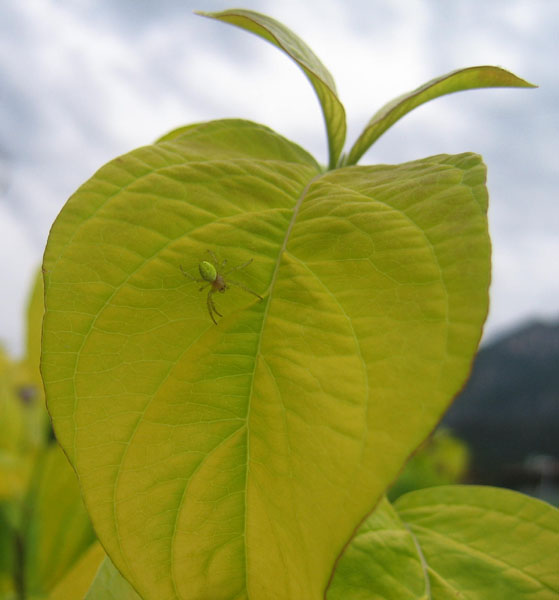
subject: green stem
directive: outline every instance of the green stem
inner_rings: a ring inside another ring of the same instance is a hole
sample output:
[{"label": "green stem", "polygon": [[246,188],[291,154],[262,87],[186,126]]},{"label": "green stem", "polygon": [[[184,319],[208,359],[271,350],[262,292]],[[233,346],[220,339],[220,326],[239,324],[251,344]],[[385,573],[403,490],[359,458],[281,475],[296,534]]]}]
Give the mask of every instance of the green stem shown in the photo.
[{"label": "green stem", "polygon": [[14,535],[15,561],[14,568],[14,586],[17,600],[25,600],[25,590],[24,567],[25,553],[23,536],[15,530]]}]

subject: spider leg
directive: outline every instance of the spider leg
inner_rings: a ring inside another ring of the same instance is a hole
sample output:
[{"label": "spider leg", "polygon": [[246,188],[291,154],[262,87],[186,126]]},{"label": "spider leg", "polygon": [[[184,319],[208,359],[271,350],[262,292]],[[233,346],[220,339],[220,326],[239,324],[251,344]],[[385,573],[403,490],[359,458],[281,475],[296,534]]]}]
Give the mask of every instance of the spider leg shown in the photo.
[{"label": "spider leg", "polygon": [[198,282],[204,281],[204,280],[196,278],[191,275],[187,272],[186,272],[182,266],[183,265],[179,265],[182,273],[183,273],[183,275],[187,277],[193,281]]},{"label": "spider leg", "polygon": [[244,268],[251,264],[253,261],[252,257],[251,259],[244,263],[238,266],[232,268],[222,273],[222,275],[226,275],[230,273]]},{"label": "spider leg", "polygon": [[213,291],[214,290],[210,289],[207,295],[207,306],[209,314],[213,322],[217,325],[217,322],[214,316],[214,312],[219,315],[218,311],[216,310],[215,305],[212,298],[211,298]]},{"label": "spider leg", "polygon": [[213,251],[208,249],[207,251],[210,256],[217,271],[220,272],[222,271],[224,267],[227,263],[227,259],[224,259],[220,262],[217,256]]},{"label": "spider leg", "polygon": [[223,316],[217,309],[215,303],[212,298],[212,304],[215,315],[216,314],[221,317],[223,317]]},{"label": "spider leg", "polygon": [[207,299],[207,303],[208,309],[210,316],[215,324],[217,325],[217,323],[216,319],[214,315],[217,315],[221,317],[223,316],[218,310],[212,297],[214,291],[215,290],[211,289],[208,293]]},{"label": "spider leg", "polygon": [[214,265],[217,271],[218,270],[219,265],[219,262],[216,255],[213,251],[208,249],[207,251],[212,259]]},{"label": "spider leg", "polygon": [[238,282],[230,280],[227,280],[227,284],[229,285],[231,284],[236,286],[244,290],[245,291],[254,295],[261,301],[264,299],[257,293],[249,288]]}]

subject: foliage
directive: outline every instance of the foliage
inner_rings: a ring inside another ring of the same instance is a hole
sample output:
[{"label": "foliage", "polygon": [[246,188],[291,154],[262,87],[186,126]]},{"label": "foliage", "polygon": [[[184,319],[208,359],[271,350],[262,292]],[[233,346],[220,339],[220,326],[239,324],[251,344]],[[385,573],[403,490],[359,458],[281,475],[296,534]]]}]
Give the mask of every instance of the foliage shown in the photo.
[{"label": "foliage", "polygon": [[23,360],[16,362],[2,354],[0,370],[0,599],[5,600],[28,598],[44,598],[66,574],[94,540],[94,533],[80,497],[79,487],[74,473],[59,447],[53,443],[40,380],[39,363],[40,332],[43,313],[43,278],[39,276],[29,304],[27,350]]},{"label": "foliage", "polygon": [[439,428],[421,445],[405,466],[397,481],[390,489],[387,496],[392,502],[404,493],[427,487],[446,485],[463,481],[468,471],[470,462],[470,455],[467,445],[462,441],[451,434],[447,429]]},{"label": "foliage", "polygon": [[[398,598],[401,585],[415,598],[496,598],[495,590],[514,590],[544,599],[559,588],[542,555],[552,547],[557,512],[545,504],[493,489],[467,488],[470,513],[463,511],[463,488],[436,488],[402,496],[393,508],[381,498],[408,458],[431,432],[468,375],[487,311],[490,261],[484,164],[476,154],[440,155],[399,165],[356,166],[357,161],[385,130],[413,108],[439,95],[477,87],[531,85],[497,67],[477,67],[451,73],[391,102],[377,113],[346,156],[342,154],[346,118],[331,75],[302,41],[277,21],[249,11],[235,10],[208,15],[252,31],[279,47],[301,67],[315,89],[325,118],[330,164],[326,171],[306,151],[262,125],[242,120],[222,120],[183,127],[104,166],[69,199],[52,228],[43,263],[46,302],[41,365],[48,406],[58,440],[78,475],[87,510],[107,555],[87,596],[198,599]],[[205,260],[208,250],[235,265],[254,262],[238,274],[238,281],[263,299],[231,288],[220,300],[217,325],[208,317],[208,304],[184,274]],[[67,573],[81,583],[101,560],[99,550],[92,546]],[[490,524],[479,548],[468,521]],[[393,531],[372,536],[380,518]],[[70,589],[69,581],[60,580],[52,593]],[[386,565],[387,578],[373,576],[379,564]],[[354,537],[357,528],[380,501],[379,507]]]},{"label": "foliage", "polygon": [[341,598],[358,598],[362,600],[409,600],[423,598],[491,598],[495,600],[508,600],[512,598],[534,598],[545,600],[557,597],[558,580],[556,548],[552,546],[559,521],[556,509],[545,503],[511,491],[488,487],[466,486],[442,486],[409,493],[398,499],[392,508],[385,500],[359,529],[340,561],[328,596],[329,600]]}]

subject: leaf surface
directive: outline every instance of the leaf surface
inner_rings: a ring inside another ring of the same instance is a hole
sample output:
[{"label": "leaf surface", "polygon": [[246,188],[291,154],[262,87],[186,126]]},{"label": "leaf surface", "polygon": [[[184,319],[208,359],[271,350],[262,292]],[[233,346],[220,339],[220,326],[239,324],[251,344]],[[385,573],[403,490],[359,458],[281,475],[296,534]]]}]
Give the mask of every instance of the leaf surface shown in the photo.
[{"label": "leaf surface", "polygon": [[[86,503],[100,539],[115,565],[145,599],[174,598],[322,598],[335,561],[354,529],[375,504],[411,452],[433,428],[467,376],[487,309],[489,263],[484,166],[477,155],[438,156],[397,166],[356,167],[323,174],[311,156],[265,127],[242,121],[220,121],[197,125],[108,163],[69,200],[52,229],[44,262],[47,310],[45,319],[42,371],[56,434],[79,474]],[[262,301],[236,285],[212,297],[222,317],[215,326],[207,313],[206,293],[180,271],[196,276],[198,262],[209,259],[208,249],[232,267],[254,260],[230,277],[263,297]]]},{"label": "leaf surface", "polygon": [[557,542],[559,527],[559,511],[546,503],[509,490],[476,486],[442,486],[409,493],[398,499],[393,508],[386,502],[381,504],[360,528],[341,559],[327,596],[328,600],[355,598],[362,600],[448,600],[462,598],[473,600],[508,600],[512,598],[531,598],[535,600],[551,600],[559,595],[559,580]]},{"label": "leaf surface", "polygon": [[308,78],[316,93],[320,103],[326,125],[329,151],[329,165],[331,169],[335,167],[344,145],[346,133],[346,121],[344,108],[337,95],[335,83],[332,76],[313,52],[299,37],[281,23],[265,15],[252,11],[240,9],[232,9],[216,13],[197,12],[197,14],[232,24],[253,33],[266,40],[284,52],[298,64]]},{"label": "leaf surface", "polygon": [[351,149],[347,157],[346,165],[355,165],[362,156],[382,134],[401,118],[418,106],[438,97],[451,93],[473,89],[493,87],[521,87],[530,88],[535,86],[501,68],[492,66],[478,66],[458,70],[434,79],[414,90],[399,96],[382,107],[371,119]]}]

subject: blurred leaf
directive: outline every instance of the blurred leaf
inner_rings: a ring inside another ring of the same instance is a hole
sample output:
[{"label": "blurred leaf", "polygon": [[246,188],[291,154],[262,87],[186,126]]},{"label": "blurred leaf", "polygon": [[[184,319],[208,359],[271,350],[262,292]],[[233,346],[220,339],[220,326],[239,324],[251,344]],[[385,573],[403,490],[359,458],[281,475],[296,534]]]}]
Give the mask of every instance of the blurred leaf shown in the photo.
[{"label": "blurred leaf", "polygon": [[557,544],[559,528],[559,511],[544,502],[504,489],[473,486],[445,486],[426,489],[407,494],[398,499],[393,509],[383,503],[363,524],[341,558],[328,594],[328,600],[355,598],[362,600],[405,600],[432,599],[506,600],[525,598],[533,600],[550,600],[559,596],[559,578]]},{"label": "blurred leaf", "polygon": [[83,600],[103,563],[106,555],[100,544],[97,542],[90,545],[89,547],[74,564],[59,583],[57,584],[48,597],[49,600]]},{"label": "blurred leaf", "polygon": [[38,448],[43,443],[44,435],[39,422],[45,418],[46,412],[45,408],[29,404],[22,394],[27,373],[26,369],[19,364],[12,361],[5,355],[0,355],[0,500],[21,500],[26,492]]},{"label": "blurred leaf", "polygon": [[36,471],[28,496],[28,518],[24,529],[25,553],[25,587],[29,594],[39,596],[48,594],[56,584],[76,562],[84,551],[93,543],[95,537],[81,499],[77,478],[63,453],[57,445],[53,445],[46,449],[37,464]]},{"label": "blurred leaf", "polygon": [[0,449],[0,501],[15,499],[22,499],[26,492],[29,480],[34,464],[35,454],[31,452],[21,454],[7,451]]},{"label": "blurred leaf", "polygon": [[[13,360],[0,350],[0,498],[8,485],[2,477],[1,470],[9,465],[14,465],[23,461],[27,464],[34,461],[36,451],[42,447],[47,440],[50,426],[48,415],[46,410],[41,377],[39,372],[40,358],[41,324],[44,303],[42,279],[39,277],[36,282],[28,313],[28,331],[29,357],[21,362]],[[20,484],[25,488],[28,469],[24,468],[17,474],[20,468],[16,466],[16,477],[21,480]]]},{"label": "blurred leaf", "polygon": [[530,88],[537,87],[499,67],[489,66],[477,66],[454,71],[432,80],[412,91],[399,96],[382,107],[371,119],[351,149],[345,164],[350,165],[356,164],[363,155],[382,134],[401,118],[418,106],[438,97],[452,93],[466,90],[493,87],[521,87]]},{"label": "blurred leaf", "polygon": [[[57,437],[74,464],[99,538],[115,565],[145,599],[222,597],[280,598],[321,597],[338,554],[412,452],[436,424],[468,374],[487,309],[489,263],[484,166],[477,155],[438,156],[401,165],[338,169],[323,175],[315,161],[301,149],[262,126],[241,121],[218,121],[190,128],[167,141],[137,150],[106,165],[70,199],[52,228],[45,257],[46,311],[42,370]],[[214,326],[208,314],[205,293],[181,273],[181,267],[193,274],[210,249],[232,266],[255,260],[234,278],[263,296],[263,302],[235,286],[214,298],[223,318]]]},{"label": "blurred leaf", "polygon": [[26,362],[33,377],[33,383],[38,387],[41,392],[41,397],[44,399],[42,392],[42,381],[39,369],[40,364],[42,326],[42,321],[44,313],[44,290],[42,272],[39,270],[35,279],[34,286],[28,302],[27,311],[27,327]]},{"label": "blurred leaf", "polygon": [[337,95],[335,83],[330,73],[306,44],[289,29],[279,22],[269,17],[250,10],[234,9],[215,13],[198,12],[197,14],[229,23],[258,35],[280,49],[296,62],[308,78],[318,97],[323,113],[327,131],[329,151],[329,168],[335,167],[344,145],[346,133],[346,124],[345,111]]},{"label": "blurred leaf", "polygon": [[12,521],[7,513],[7,503],[0,498],[0,600],[9,600],[16,599],[16,587],[15,576],[17,569],[17,546],[16,537],[17,533],[14,529]]},{"label": "blurred leaf", "polygon": [[27,450],[24,417],[20,404],[15,395],[14,377],[15,365],[4,353],[0,351],[0,449],[13,453],[19,453]]},{"label": "blurred leaf", "polygon": [[467,473],[470,459],[470,455],[467,445],[462,441],[456,438],[446,429],[437,429],[422,445],[408,462],[398,479],[390,489],[388,496],[392,502],[402,494],[427,487],[447,485],[461,482]]}]

